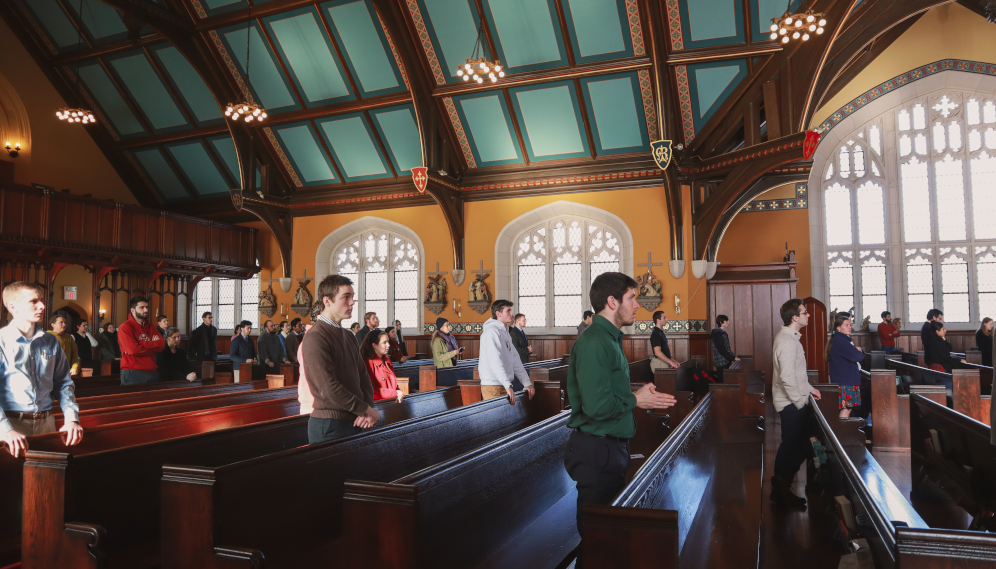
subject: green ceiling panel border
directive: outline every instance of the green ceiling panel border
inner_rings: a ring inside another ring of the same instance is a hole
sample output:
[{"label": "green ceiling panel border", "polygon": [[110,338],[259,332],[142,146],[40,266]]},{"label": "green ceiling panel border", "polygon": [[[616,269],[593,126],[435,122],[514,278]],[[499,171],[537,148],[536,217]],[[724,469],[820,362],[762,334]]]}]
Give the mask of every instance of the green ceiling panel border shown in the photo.
[{"label": "green ceiling panel border", "polygon": [[316,120],[320,133],[330,148],[334,159],[346,181],[358,181],[393,177],[386,160],[380,150],[373,130],[362,113],[352,113]]},{"label": "green ceiling panel border", "polygon": [[[454,104],[462,124],[466,125],[468,131],[471,149],[478,166],[481,167],[520,163],[524,162],[506,101],[501,91],[489,91],[491,92],[475,93],[453,97]],[[501,151],[507,152],[507,148],[503,149],[494,146],[509,144],[516,157],[496,158],[487,161],[482,157],[478,142],[478,137],[486,137],[494,133],[499,137],[490,140],[481,138],[486,153]],[[471,108],[471,114],[466,114],[465,105]],[[498,132],[502,125],[506,128],[504,133]],[[501,134],[507,135],[507,141],[502,139]]]},{"label": "green ceiling panel border", "polygon": [[374,125],[388,150],[388,154],[399,176],[411,174],[411,167],[422,166],[421,140],[414,108],[412,104],[406,104],[399,107],[392,107],[370,111]]},{"label": "green ceiling panel border", "polygon": [[[582,90],[596,148],[596,154],[600,155],[630,153],[649,150],[649,135],[647,131],[647,124],[641,98],[639,79],[635,72],[628,72],[581,79]],[[623,81],[627,80],[631,83],[632,92],[633,116],[620,116],[616,113],[628,115],[627,110],[620,106],[607,109],[609,115],[603,115],[603,124],[619,125],[622,121],[635,119],[635,126],[639,133],[640,143],[634,146],[614,146],[610,148],[603,148],[602,135],[598,118],[598,108],[602,108],[602,104],[609,102],[598,100],[608,93],[599,93],[597,85],[594,99],[591,94],[592,84],[607,82]]]},{"label": "green ceiling panel border", "polygon": [[186,201],[192,198],[185,188],[178,175],[166,160],[160,148],[156,147],[133,150],[131,154],[160,194],[167,202]]},{"label": "green ceiling panel border", "polygon": [[[576,63],[586,63],[633,56],[633,48],[624,0],[563,0],[565,17]],[[587,40],[596,39],[604,41],[610,37],[614,38],[617,24],[618,28],[620,49],[591,54],[586,56],[581,56],[580,36]],[[583,8],[597,3],[604,13],[588,15]],[[618,22],[613,22],[609,18],[607,6],[614,4],[614,15],[618,17]],[[581,9],[581,17],[575,19],[572,1],[578,3],[577,7]],[[578,24],[584,26],[582,33],[577,30]],[[596,16],[593,21],[592,16]]]},{"label": "green ceiling panel border", "polygon": [[140,50],[116,54],[106,57],[108,66],[118,79],[120,84],[147,121],[157,133],[173,132],[190,128],[189,124],[180,109],[180,102],[170,94],[144,51]]},{"label": "green ceiling panel border", "polygon": [[[278,14],[263,19],[273,39],[273,43],[286,65],[292,80],[308,107],[319,106],[357,99],[344,72],[344,65],[339,59],[330,39],[327,35],[318,10],[313,6]],[[303,34],[289,36],[278,33],[279,24],[294,19],[300,18],[309,14],[315,27],[311,32],[317,31],[327,50],[328,59],[316,46],[304,46],[303,41],[316,39]],[[303,42],[292,51],[288,51],[289,45],[284,45],[299,39]],[[317,96],[319,90],[334,91],[326,96]],[[303,68],[303,64],[308,58],[314,67]],[[329,62],[334,68],[334,74],[329,67]],[[295,67],[295,59],[301,68]]]},{"label": "green ceiling panel border", "polygon": [[[128,38],[128,31],[121,16],[114,8],[95,0],[91,0],[83,6],[83,16],[84,32],[94,43],[103,44]],[[73,15],[77,15],[78,4],[67,1],[66,5]]]},{"label": "green ceiling panel border", "polygon": [[238,154],[233,140],[231,136],[226,134],[206,138],[221,160],[231,179],[241,184],[241,176],[239,169]]},{"label": "green ceiling panel border", "polygon": [[[734,44],[741,44],[746,42],[743,4],[740,0],[711,0],[715,2],[721,2],[725,5],[729,3],[733,13],[733,28],[736,33],[732,35],[699,40],[693,40],[693,31],[689,17],[689,2],[695,2],[697,9],[701,7],[706,0],[678,0],[685,49]],[[730,11],[725,9],[721,10],[713,10],[713,15]]]},{"label": "green ceiling panel border", "polygon": [[[783,0],[750,0],[749,4],[750,8],[750,21],[754,23],[755,29],[750,30],[751,36],[751,41],[755,42],[764,41],[769,41],[771,19],[782,16],[786,8],[786,2]],[[802,0],[791,0],[790,10],[794,12],[799,8]]]},{"label": "green ceiling panel border", "polygon": [[73,22],[56,0],[24,0],[24,4],[28,9],[31,15],[46,33],[59,52],[65,52],[74,51],[78,43],[78,32]]},{"label": "green ceiling panel border", "polygon": [[[692,108],[692,115],[696,133],[703,127],[737,86],[747,75],[747,60],[744,58],[692,64],[688,65],[688,75]],[[716,97],[708,109],[700,109],[699,102],[699,87],[695,72],[698,70],[722,67],[735,67],[739,68],[737,74]]]},{"label": "green ceiling panel border", "polygon": [[[364,96],[406,91],[406,87],[382,28],[372,7],[367,0],[333,0],[320,5],[329,19],[330,29],[342,51],[345,62]],[[332,14],[334,10],[355,4],[361,4],[369,19],[354,26],[342,25],[347,30],[341,30]],[[394,86],[382,77],[388,73],[393,75]],[[372,90],[367,88],[367,82],[382,81],[384,86],[374,82]],[[371,72],[382,76],[372,78]],[[380,51],[375,48],[379,43]],[[344,38],[343,31],[348,32]]]},{"label": "green ceiling panel border", "polygon": [[181,52],[169,44],[150,48],[151,53],[164,71],[164,75],[182,99],[188,110],[200,126],[224,123],[224,115],[219,103],[199,74]]},{"label": "green ceiling panel border", "polygon": [[140,136],[147,133],[126,102],[123,96],[113,84],[103,67],[97,62],[81,65],[78,72],[82,83],[104,115],[108,117],[114,130],[123,138]]},{"label": "green ceiling panel border", "polygon": [[[466,58],[470,57],[481,20],[475,4],[472,0],[416,0],[422,14],[426,15],[427,24],[426,28],[429,38],[435,49],[436,53],[441,55],[440,60],[444,75],[449,83],[462,82],[461,78],[455,74],[457,67],[463,65]],[[466,15],[461,13],[464,5],[467,9],[473,22],[473,29],[469,27],[465,17],[455,24],[447,20],[442,22],[433,20],[433,14],[438,18],[452,18],[458,15]],[[444,50],[435,27],[440,23],[444,26],[443,33],[451,52]],[[428,2],[432,3],[434,9],[429,11]],[[466,47],[462,47],[463,43],[467,43]]]},{"label": "green ceiling panel border", "polygon": [[285,151],[288,159],[299,176],[301,183],[305,186],[327,185],[338,181],[332,164],[320,145],[318,137],[308,122],[300,122],[272,127],[272,131],[279,140]]},{"label": "green ceiling panel border", "polygon": [[[296,110],[301,108],[292,92],[291,84],[280,69],[276,57],[266,41],[258,25],[253,22],[250,59],[251,79],[255,78],[250,86],[254,99],[264,106],[268,114],[283,111]],[[245,78],[245,66],[246,48],[240,43],[245,39],[246,25],[235,25],[218,31],[219,36],[240,74]],[[230,42],[229,34],[238,41],[237,45]],[[260,61],[265,53],[266,59]]]},{"label": "green ceiling panel border", "polygon": [[[528,34],[525,38],[519,37],[507,37],[503,40],[501,30],[498,26],[489,0],[483,0],[484,11],[496,45],[497,55],[507,72],[524,72],[561,67],[568,65],[568,61],[555,5],[554,0],[531,0],[523,5],[532,6],[546,5],[550,22],[550,32],[556,44],[558,58],[526,64],[513,65],[508,58],[504,44],[506,39],[518,51],[519,45],[533,37],[542,37],[541,33]],[[526,34],[528,30],[519,23],[513,28]],[[528,18],[526,22],[534,22],[538,24],[546,24],[538,18]],[[502,1],[515,2],[519,0],[493,0],[497,2]]]},{"label": "green ceiling panel border", "polygon": [[[568,80],[513,88],[509,90],[519,125],[524,138],[526,149],[531,161],[542,161],[571,158],[590,157],[590,149],[588,145],[585,127],[573,81]],[[553,140],[565,142],[576,135],[581,149],[572,151],[565,149],[547,154],[538,154],[534,139],[540,139],[539,146],[558,143],[543,139],[553,136]],[[574,131],[570,129],[569,115],[574,117]],[[547,105],[532,110],[531,105]],[[568,129],[559,135],[553,134],[563,129]]]},{"label": "green ceiling panel border", "polygon": [[249,7],[247,0],[203,0],[200,3],[208,16],[213,16],[240,9]]},{"label": "green ceiling panel border", "polygon": [[222,166],[215,161],[201,140],[183,141],[165,145],[165,149],[171,155],[181,174],[195,190],[200,197],[214,197],[220,195],[227,194],[229,190],[229,184],[221,170]]}]

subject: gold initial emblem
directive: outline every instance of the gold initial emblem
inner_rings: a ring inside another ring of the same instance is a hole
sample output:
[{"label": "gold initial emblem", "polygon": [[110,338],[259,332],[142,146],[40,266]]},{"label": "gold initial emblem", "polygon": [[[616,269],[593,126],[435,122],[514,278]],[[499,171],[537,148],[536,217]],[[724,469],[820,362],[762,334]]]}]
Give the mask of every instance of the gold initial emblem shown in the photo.
[{"label": "gold initial emblem", "polygon": [[672,140],[662,140],[660,141],[652,142],[652,151],[653,157],[659,168],[663,170],[667,168],[672,158]]}]

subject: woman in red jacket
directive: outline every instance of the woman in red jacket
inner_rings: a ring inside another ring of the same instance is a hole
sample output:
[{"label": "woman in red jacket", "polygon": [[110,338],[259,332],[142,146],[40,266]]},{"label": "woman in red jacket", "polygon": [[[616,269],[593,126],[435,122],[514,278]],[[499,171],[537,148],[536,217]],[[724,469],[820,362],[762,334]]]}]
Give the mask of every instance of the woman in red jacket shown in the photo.
[{"label": "woman in red jacket", "polygon": [[403,398],[403,392],[398,389],[398,382],[389,356],[390,344],[388,333],[384,330],[376,329],[368,333],[361,344],[360,351],[373,386],[374,400],[379,400],[396,398],[399,403]]}]

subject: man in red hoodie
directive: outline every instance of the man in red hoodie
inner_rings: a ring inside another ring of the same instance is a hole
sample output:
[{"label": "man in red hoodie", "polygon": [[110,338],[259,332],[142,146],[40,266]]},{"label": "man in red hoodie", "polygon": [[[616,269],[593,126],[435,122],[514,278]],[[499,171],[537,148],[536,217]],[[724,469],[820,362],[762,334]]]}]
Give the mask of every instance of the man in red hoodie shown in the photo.
[{"label": "man in red hoodie", "polygon": [[135,297],[129,302],[130,316],[118,329],[118,339],[122,354],[121,363],[121,385],[131,385],[157,382],[159,375],[156,360],[156,353],[164,350],[165,342],[158,330],[149,320],[149,301],[143,297]]}]

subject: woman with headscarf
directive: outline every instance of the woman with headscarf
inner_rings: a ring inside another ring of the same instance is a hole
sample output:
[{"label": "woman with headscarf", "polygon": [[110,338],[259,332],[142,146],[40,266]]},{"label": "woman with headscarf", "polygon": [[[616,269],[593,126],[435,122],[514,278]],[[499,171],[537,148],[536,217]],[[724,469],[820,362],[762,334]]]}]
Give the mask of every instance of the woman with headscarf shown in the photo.
[{"label": "woman with headscarf", "polygon": [[451,367],[455,366],[456,357],[463,349],[458,346],[455,338],[451,333],[452,328],[447,318],[439,317],[436,322],[436,332],[432,335],[431,348],[434,364],[438,368]]}]

